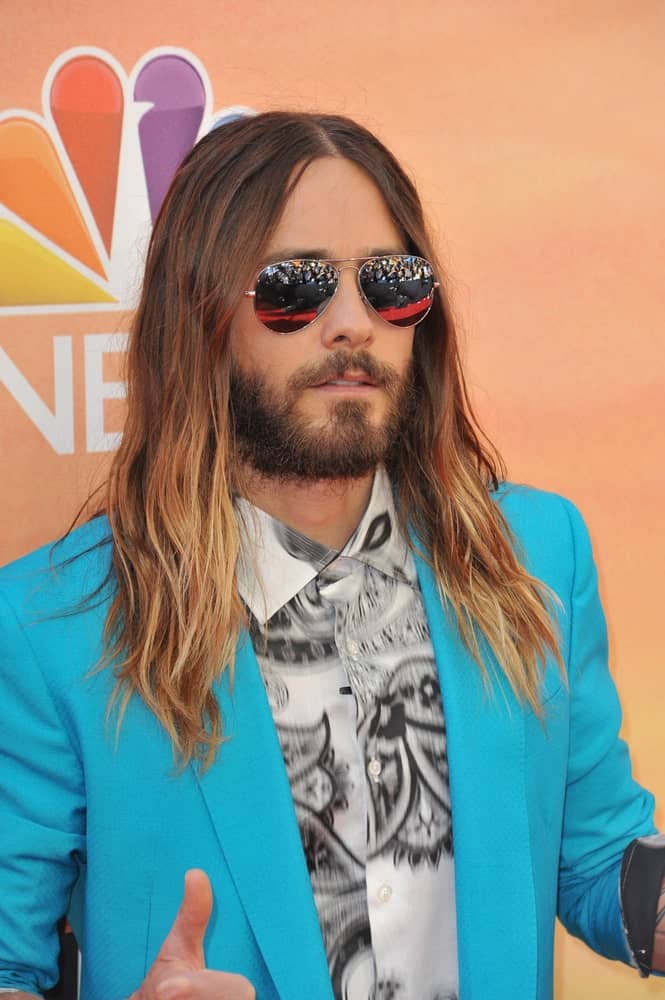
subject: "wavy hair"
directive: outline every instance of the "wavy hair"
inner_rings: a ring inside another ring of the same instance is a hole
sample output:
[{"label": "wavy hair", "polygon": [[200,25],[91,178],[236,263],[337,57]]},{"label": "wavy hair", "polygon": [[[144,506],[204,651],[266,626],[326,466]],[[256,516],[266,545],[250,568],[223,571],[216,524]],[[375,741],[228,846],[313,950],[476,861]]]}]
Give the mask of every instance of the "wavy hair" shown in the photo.
[{"label": "wavy hair", "polygon": [[[248,287],[292,188],[306,165],[319,157],[341,156],[363,168],[376,184],[410,251],[431,260],[442,278],[415,187],[389,150],[367,129],[342,116],[271,111],[223,125],[202,138],[179,168],[154,226],[147,257],[142,295],[133,321],[127,358],[128,411],[121,444],[114,456],[106,488],[106,505],[112,533],[113,598],[106,618],[104,667],[113,664],[115,683],[110,707],[119,708],[118,724],[131,695],[139,695],[168,731],[178,760],[211,763],[223,738],[223,722],[213,686],[226,670],[233,679],[235,649],[246,618],[235,581],[241,541],[232,498],[241,488],[230,409],[229,325],[244,289]],[[505,477],[501,461],[476,424],[465,386],[455,328],[443,281],[414,345],[415,414],[390,468],[404,530],[411,529],[430,560],[443,598],[453,611],[462,636],[488,681],[479,648],[483,636],[518,697],[540,714],[539,687],[545,657],[550,651],[562,666],[550,592],[521,565],[508,527],[492,493]]]}]

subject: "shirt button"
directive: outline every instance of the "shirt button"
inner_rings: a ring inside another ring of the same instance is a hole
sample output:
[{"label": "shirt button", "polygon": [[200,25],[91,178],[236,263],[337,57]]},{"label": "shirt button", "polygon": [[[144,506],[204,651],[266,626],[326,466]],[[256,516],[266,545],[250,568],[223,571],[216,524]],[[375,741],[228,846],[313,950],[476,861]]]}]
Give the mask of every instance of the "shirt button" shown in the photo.
[{"label": "shirt button", "polygon": [[360,649],[359,645],[354,639],[349,639],[346,643],[346,651],[350,657],[355,658],[358,656]]},{"label": "shirt button", "polygon": [[392,896],[393,891],[391,886],[387,883],[383,883],[380,887],[378,891],[378,898],[380,902],[385,903],[389,902]]},{"label": "shirt button", "polygon": [[377,781],[382,771],[382,764],[380,760],[376,758],[372,758],[368,764],[368,772],[370,776],[373,780]]}]

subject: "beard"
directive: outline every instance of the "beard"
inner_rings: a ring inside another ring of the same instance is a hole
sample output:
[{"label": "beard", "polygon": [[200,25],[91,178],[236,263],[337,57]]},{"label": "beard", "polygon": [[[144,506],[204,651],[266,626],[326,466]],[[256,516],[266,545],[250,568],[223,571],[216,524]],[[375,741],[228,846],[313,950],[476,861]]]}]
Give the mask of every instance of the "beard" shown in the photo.
[{"label": "beard", "polygon": [[[412,363],[402,376],[391,366],[380,363],[363,349],[352,353],[340,350],[331,354],[323,364],[301,366],[289,379],[283,393],[271,387],[261,375],[244,373],[234,364],[231,373],[231,418],[238,458],[255,472],[268,477],[309,481],[361,478],[391,459],[411,418],[414,398]],[[316,426],[296,408],[302,391],[329,378],[341,378],[348,370],[363,371],[388,397],[388,407],[381,422],[375,425],[370,419],[371,404],[366,400],[346,399],[330,401],[325,424]]]}]

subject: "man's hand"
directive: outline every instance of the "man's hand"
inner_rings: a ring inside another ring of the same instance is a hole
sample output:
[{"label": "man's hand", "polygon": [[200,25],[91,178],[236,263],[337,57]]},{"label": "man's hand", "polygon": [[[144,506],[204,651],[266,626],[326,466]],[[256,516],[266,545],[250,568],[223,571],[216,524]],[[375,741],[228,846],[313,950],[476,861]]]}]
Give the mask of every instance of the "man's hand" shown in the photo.
[{"label": "man's hand", "polygon": [[207,876],[202,870],[192,869],[186,873],[183,899],[173,924],[144,982],[128,1000],[255,1000],[255,990],[246,978],[238,975],[206,970],[203,946],[203,940],[212,909],[212,890]]}]

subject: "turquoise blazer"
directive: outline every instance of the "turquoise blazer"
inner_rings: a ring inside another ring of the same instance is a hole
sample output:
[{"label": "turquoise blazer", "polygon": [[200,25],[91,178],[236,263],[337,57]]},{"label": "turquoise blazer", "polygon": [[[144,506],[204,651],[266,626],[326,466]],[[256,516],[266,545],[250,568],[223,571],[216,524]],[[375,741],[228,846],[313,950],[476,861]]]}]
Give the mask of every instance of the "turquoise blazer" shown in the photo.
[{"label": "turquoise blazer", "polygon": [[[195,764],[176,772],[167,735],[141,701],[133,698],[116,746],[113,727],[105,726],[105,709],[111,687],[110,671],[85,676],[99,658],[108,594],[81,612],[75,605],[102,580],[109,566],[108,524],[102,517],[72,533],[55,551],[55,566],[95,545],[95,549],[49,572],[49,549],[40,550],[0,571],[0,985],[41,992],[56,980],[56,919],[67,911],[81,947],[83,1000],[122,1000],[139,986],[171,925],[180,900],[185,869],[202,867],[211,877],[216,903],[205,941],[208,967],[245,974],[254,984],[259,1000],[333,1000],[326,960],[284,764],[255,657],[246,635],[239,645],[235,685],[231,693],[225,676],[216,686],[229,738],[212,768],[202,775]],[[628,960],[618,902],[618,872],[623,849],[633,837],[653,832],[653,798],[632,780],[627,747],[618,737],[621,710],[607,667],[606,632],[588,536],[577,510],[564,499],[524,488],[506,487],[496,497],[515,533],[525,565],[559,595],[562,648],[568,670],[567,686],[552,662],[543,677],[544,724],[516,700],[488,652],[491,692],[484,691],[478,668],[463,645],[424,560],[417,564],[440,677],[447,731],[455,853],[460,1000],[545,1000],[552,997],[554,921],[557,913],[567,928],[609,959]]]}]

